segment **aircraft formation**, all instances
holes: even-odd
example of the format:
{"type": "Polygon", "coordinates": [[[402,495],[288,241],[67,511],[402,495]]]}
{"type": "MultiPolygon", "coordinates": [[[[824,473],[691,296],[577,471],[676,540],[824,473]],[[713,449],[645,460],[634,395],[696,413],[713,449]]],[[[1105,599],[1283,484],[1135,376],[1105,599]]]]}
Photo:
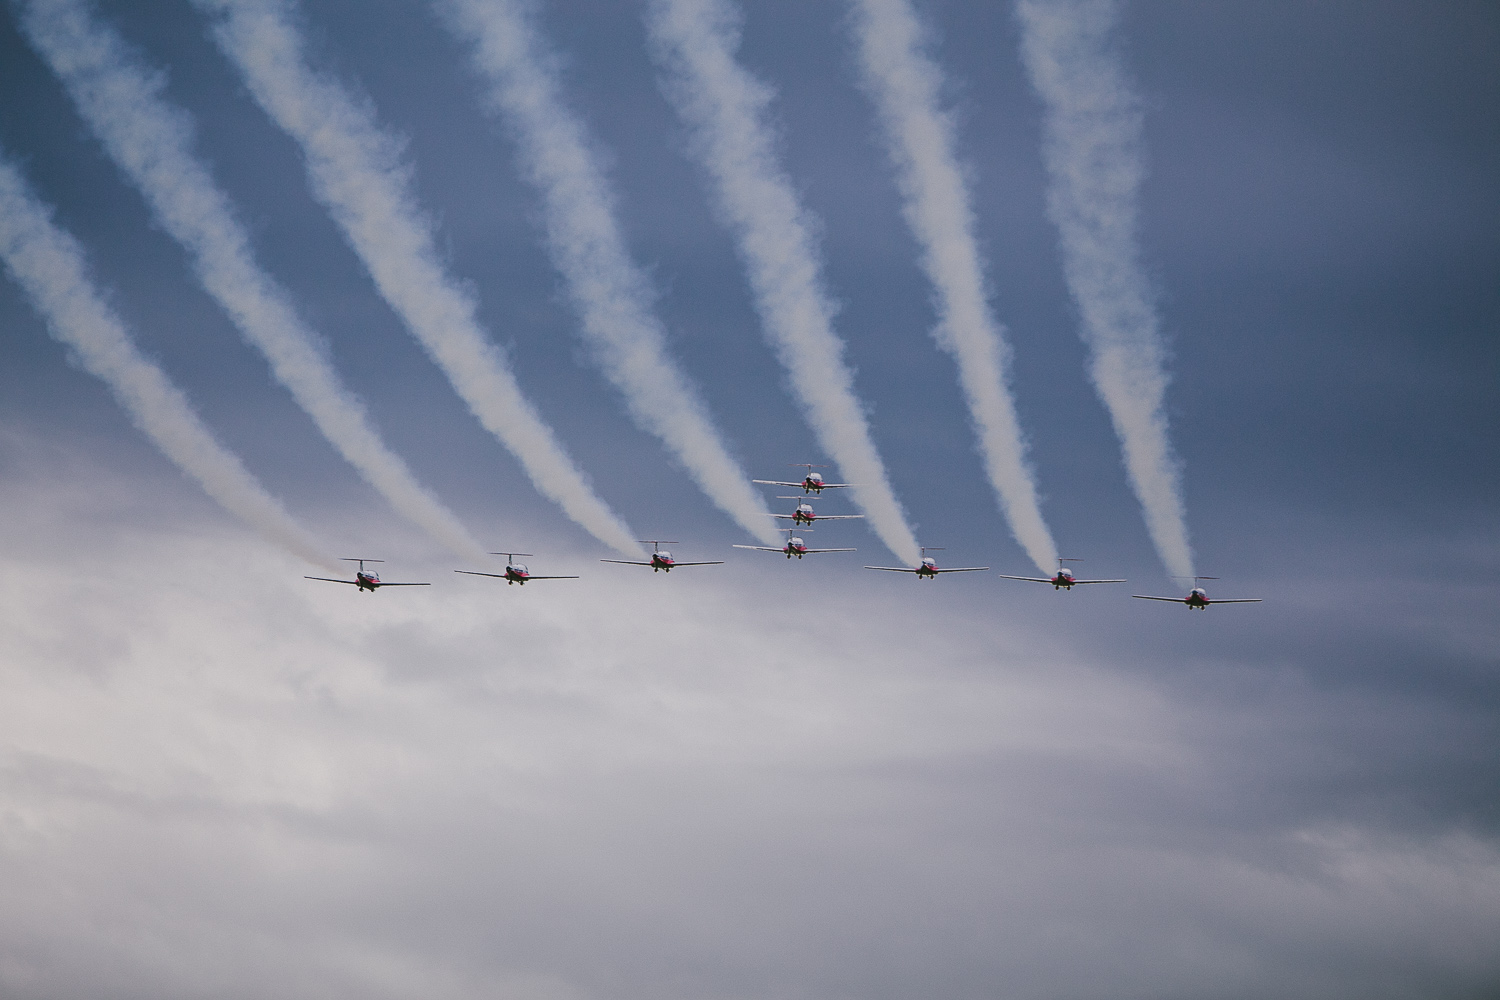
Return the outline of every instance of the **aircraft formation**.
{"type": "MultiPolygon", "coordinates": [[[[874,535],[911,566],[867,566],[923,579],[985,567],[941,567],[918,543],[886,470],[844,354],[817,221],[777,148],[780,125],[768,102],[745,100],[765,84],[739,57],[735,19],[703,16],[718,0],[659,0],[647,20],[658,83],[688,141],[683,143],[738,254],[763,334],[820,449],[857,483],[830,483],[808,462],[799,481],[752,481],[802,492],[789,512],[767,513],[669,345],[664,320],[650,305],[650,276],[631,255],[596,141],[565,99],[570,84],[554,72],[564,62],[525,3],[487,0],[484,16],[440,18],[471,59],[481,105],[513,134],[525,181],[552,235],[548,249],[594,360],[640,429],[654,435],[711,500],[761,544],[741,547],[798,558],[843,550],[810,546],[803,534],[819,523],[865,518],[874,535]],[[820,513],[822,494],[855,488],[862,513],[820,513]],[[790,523],[782,546],[764,518],[790,523]]],[[[618,553],[639,553],[634,531],[611,509],[545,422],[484,325],[470,283],[445,263],[442,232],[416,194],[416,168],[400,135],[356,85],[317,65],[295,3],[266,5],[257,0],[194,0],[224,63],[237,74],[241,93],[301,156],[312,197],[328,215],[392,313],[444,376],[467,409],[565,516],[618,553]]],[[[454,553],[483,552],[464,526],[386,443],[321,346],[323,338],[253,247],[258,241],[194,139],[193,116],[161,83],[168,73],[82,0],[15,0],[15,24],[127,185],[143,198],[155,224],[190,256],[198,282],[339,454],[398,512],[454,553]]],[[[935,85],[925,97],[911,92],[910,80],[943,81],[944,70],[918,40],[921,15],[908,0],[851,0],[855,61],[874,110],[943,326],[933,337],[954,362],[989,483],[1017,541],[1043,573],[1058,551],[1044,518],[1009,380],[1004,325],[991,309],[953,117],[935,85]]],[[[157,446],[224,507],[291,552],[323,565],[322,549],[206,425],[165,371],[137,347],[127,324],[92,278],[84,249],[4,150],[0,150],[0,261],[59,340],[99,377],[157,446]]],[[[1110,241],[1080,241],[1059,221],[1069,287],[1080,317],[1132,317],[1130,330],[1083,322],[1094,384],[1115,425],[1151,539],[1169,574],[1186,580],[1195,572],[1162,395],[1166,380],[1149,286],[1130,227],[1106,227],[1110,241]],[[1102,283],[1074,279],[1101,266],[1120,279],[1102,283]],[[1096,257],[1072,260],[1083,242],[1096,257]]],[[[1087,117],[1099,109],[1122,125],[1103,142],[1055,143],[1047,156],[1050,199],[1079,221],[1135,218],[1138,190],[1109,179],[1138,177],[1139,139],[1130,82],[1085,27],[1020,4],[1024,59],[1053,135],[1098,136],[1087,117]]],[[[717,562],[679,562],[654,539],[649,560],[605,560],[662,571],[717,562]]],[[[314,577],[368,591],[388,585],[358,559],[354,580],[314,577]]],[[[463,572],[521,583],[536,578],[508,552],[505,573],[463,572]]],[[[1077,581],[1060,562],[1055,576],[1016,578],[1070,590],[1077,581]]],[[[1208,605],[1196,578],[1188,607],[1208,605]]]]}
{"type": "MultiPolygon", "coordinates": [[[[818,515],[804,498],[810,494],[821,495],[823,490],[847,488],[857,484],[825,483],[821,475],[811,470],[818,466],[800,463],[808,471],[800,482],[754,480],[756,484],[785,487],[802,487],[803,497],[777,497],[800,501],[791,514],[772,514],[775,518],[793,520],[793,527],[779,529],[789,536],[782,547],[735,544],[734,548],[783,554],[788,560],[808,555],[858,551],[853,547],[811,548],[797,532],[799,525],[811,525],[814,521],[859,520],[863,515],[818,515]]],[[[724,560],[680,561],[660,546],[679,542],[659,539],[642,539],[640,543],[653,545],[649,560],[600,559],[604,563],[648,567],[655,572],[669,572],[675,568],[722,565],[724,560]]],[[[928,551],[943,551],[943,547],[923,546],[917,566],[864,566],[866,570],[913,574],[918,580],[934,580],[939,574],[989,572],[988,566],[941,567],[928,551]]],[[[456,573],[505,580],[508,586],[539,580],[580,579],[578,575],[535,575],[516,558],[532,554],[516,552],[491,552],[507,559],[503,574],[459,569],[456,573]]],[[[1125,579],[1080,579],[1064,564],[1081,559],[1060,557],[1056,573],[1049,578],[998,574],[1000,578],[1052,585],[1055,590],[1071,590],[1072,586],[1126,583],[1125,579]]],[[[1214,604],[1260,603],[1262,598],[1210,599],[1198,583],[1218,577],[1197,576],[1189,593],[1182,598],[1132,594],[1133,598],[1181,604],[1191,610],[1203,610],[1214,604]]],[[[309,576],[305,579],[354,585],[361,592],[373,592],[382,586],[426,586],[430,583],[393,583],[381,581],[377,573],[364,567],[383,560],[356,557],[344,560],[359,563],[354,580],[309,576]]]]}

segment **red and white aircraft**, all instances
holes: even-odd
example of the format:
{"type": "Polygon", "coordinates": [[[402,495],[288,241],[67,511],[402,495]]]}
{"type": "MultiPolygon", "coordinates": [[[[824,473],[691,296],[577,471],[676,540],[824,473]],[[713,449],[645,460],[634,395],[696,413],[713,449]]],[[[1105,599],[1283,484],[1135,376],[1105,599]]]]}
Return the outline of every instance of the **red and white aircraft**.
{"type": "Polygon", "coordinates": [[[790,467],[802,467],[808,470],[803,480],[799,482],[753,480],[754,483],[765,485],[775,485],[791,487],[800,487],[804,489],[804,494],[811,493],[821,494],[822,489],[848,488],[858,484],[833,484],[824,482],[822,474],[811,471],[815,468],[822,468],[827,466],[817,466],[807,463],[793,463],[790,467]]]}
{"type": "Polygon", "coordinates": [[[405,583],[385,582],[381,581],[377,573],[372,570],[367,572],[364,566],[365,562],[384,562],[377,559],[346,558],[342,561],[355,561],[360,565],[353,580],[305,576],[306,579],[355,585],[360,592],[368,591],[373,592],[380,587],[403,586],[428,586],[430,583],[405,583]]]}
{"type": "Polygon", "coordinates": [[[925,555],[926,551],[941,551],[943,547],[923,547],[919,565],[915,567],[898,567],[866,566],[865,569],[897,572],[914,573],[919,580],[924,578],[933,579],[940,573],[988,571],[989,567],[966,567],[944,568],[938,567],[934,559],[925,555]]]}
{"type": "Polygon", "coordinates": [[[1203,589],[1197,586],[1199,580],[1216,580],[1216,577],[1194,577],[1194,586],[1185,598],[1176,598],[1139,595],[1131,595],[1135,598],[1184,604],[1190,609],[1203,609],[1212,604],[1251,603],[1259,603],[1263,599],[1209,599],[1203,589]]]}
{"type": "Polygon", "coordinates": [[[507,584],[519,584],[523,585],[530,580],[571,579],[578,579],[578,576],[538,576],[531,574],[526,565],[513,562],[517,556],[531,556],[527,553],[510,553],[492,552],[491,555],[505,555],[507,560],[504,574],[485,573],[473,571],[455,570],[455,572],[470,575],[475,575],[506,580],[507,584]]]}
{"type": "MultiPolygon", "coordinates": [[[[794,524],[806,524],[810,525],[815,521],[820,521],[850,519],[863,519],[866,515],[817,515],[810,503],[800,503],[792,514],[771,514],[774,518],[794,520],[794,524]]],[[[777,497],[777,499],[800,499],[796,497],[777,497]]]]}
{"type": "Polygon", "coordinates": [[[1062,565],[1066,561],[1081,561],[1080,559],[1058,558],[1058,570],[1055,576],[1051,578],[1035,578],[997,574],[1003,578],[1028,582],[1049,583],[1056,589],[1071,589],[1073,585],[1122,583],[1127,581],[1119,579],[1101,580],[1081,580],[1076,578],[1072,571],[1062,565]]]}
{"type": "Polygon", "coordinates": [[[785,545],[781,548],[745,545],[734,545],[735,548],[750,550],[784,553],[789,560],[794,556],[800,560],[805,554],[814,554],[857,551],[853,548],[839,548],[817,549],[809,548],[803,538],[792,533],[794,529],[785,529],[778,529],[787,532],[789,537],[785,545]]]}
{"type": "Polygon", "coordinates": [[[601,562],[631,565],[648,566],[655,571],[670,572],[673,568],[689,566],[720,565],[724,561],[686,562],[679,562],[674,559],[669,551],[660,550],[660,544],[676,544],[676,542],[664,540],[639,540],[643,543],[649,543],[653,545],[653,551],[650,562],[605,559],[601,562]]]}

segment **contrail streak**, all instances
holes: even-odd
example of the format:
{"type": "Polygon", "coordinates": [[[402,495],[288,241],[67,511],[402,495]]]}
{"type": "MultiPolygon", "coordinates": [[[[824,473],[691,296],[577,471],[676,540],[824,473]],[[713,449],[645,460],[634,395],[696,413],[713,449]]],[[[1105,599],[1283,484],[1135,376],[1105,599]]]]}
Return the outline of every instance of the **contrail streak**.
{"type": "Polygon", "coordinates": [[[336,572],[340,565],[321,551],[284,509],[202,423],[184,394],[134,344],[119,317],[106,304],[88,276],[81,246],[53,223],[50,210],[37,199],[19,172],[0,150],[0,259],[43,317],[53,337],[72,350],[85,369],[106,383],[137,427],[184,472],[196,480],[212,498],[274,542],[314,564],[336,572]]]}
{"type": "Polygon", "coordinates": [[[1165,351],[1149,286],[1141,266],[1136,227],[1138,193],[1143,175],[1142,118],[1138,101],[1110,37],[1119,17],[1116,0],[1018,0],[1017,9],[1023,30],[1022,55],[1032,83],[1045,105],[1043,156],[1050,175],[1049,211],[1060,232],[1067,281],[1082,318],[1082,336],[1092,351],[1091,376],[1120,439],[1129,479],[1142,507],[1150,536],[1170,575],[1191,577],[1194,569],[1181,494],[1179,464],[1171,448],[1163,402],[1167,379],[1164,369],[1165,351]]]}
{"type": "Polygon", "coordinates": [[[563,275],[589,341],[605,374],[623,394],[634,422],[662,440],[713,502],[765,545],[778,541],[763,500],[731,457],[698,394],[667,352],[665,330],[654,313],[649,282],[629,256],[614,210],[614,200],[584,123],[564,104],[554,59],[531,21],[513,0],[437,0],[436,6],[454,32],[473,46],[473,63],[487,84],[487,103],[500,112],[519,145],[524,175],[543,197],[552,260],[563,275]]]}
{"type": "Polygon", "coordinates": [[[938,109],[942,72],[926,52],[922,29],[908,0],[852,0],[856,41],[864,85],[879,110],[903,200],[904,215],[922,249],[921,263],[935,289],[939,323],[932,333],[940,346],[954,357],[988,477],[1017,541],[1041,571],[1056,570],[1057,549],[1040,510],[1037,491],[1007,379],[1009,352],[1001,327],[989,308],[969,192],[957,159],[953,120],[938,109]]]}
{"type": "Polygon", "coordinates": [[[237,66],[256,102],[302,147],[314,195],[328,208],[383,296],[446,375],[475,417],[513,453],[538,489],[599,540],[621,552],[639,555],[642,551],[629,528],[599,498],[521,390],[503,354],[488,339],[477,321],[474,297],[445,268],[435,245],[432,222],[415,202],[398,139],[379,128],[370,109],[356,102],[337,80],[308,67],[291,5],[281,0],[193,0],[215,20],[214,35],[222,51],[237,66]]]}
{"type": "Polygon", "coordinates": [[[766,334],[790,376],[791,384],[820,443],[846,477],[862,485],[855,495],[875,532],[897,557],[915,565],[921,554],[874,445],[843,354],[843,344],[831,327],[834,308],[824,287],[819,254],[809,218],[777,156],[767,107],[773,92],[736,62],[733,54],[739,43],[737,11],[724,0],[651,0],[649,22],[656,58],[667,74],[666,90],[691,132],[696,155],[714,183],[720,207],[736,235],[766,334]]]}
{"type": "Polygon", "coordinates": [[[216,186],[206,166],[192,152],[192,126],[187,114],[161,97],[162,79],[136,58],[116,32],[91,18],[86,0],[31,0],[22,7],[26,34],[66,87],[76,106],[116,164],[145,196],[158,222],[189,252],[200,282],[232,319],[246,340],[267,356],[275,376],[324,435],[393,507],[459,556],[480,559],[486,553],[451,512],[416,480],[407,465],[385,446],[360,401],[347,390],[319,346],[319,340],[296,313],[283,289],[255,262],[248,237],[224,192],[216,186]]]}

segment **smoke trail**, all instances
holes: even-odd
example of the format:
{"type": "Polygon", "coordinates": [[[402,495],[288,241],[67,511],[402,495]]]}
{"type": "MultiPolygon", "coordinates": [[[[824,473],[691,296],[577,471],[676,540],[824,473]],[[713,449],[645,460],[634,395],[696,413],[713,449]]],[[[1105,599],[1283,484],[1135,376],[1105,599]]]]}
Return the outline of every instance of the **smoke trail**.
{"type": "Polygon", "coordinates": [[[47,208],[36,198],[19,172],[0,149],[0,259],[46,321],[52,336],[73,351],[85,369],[106,383],[133,421],[177,467],[198,481],[218,503],[291,552],[328,570],[339,570],[338,563],[321,552],[283,508],[201,422],[183,393],[135,347],[118,316],[108,307],[88,277],[82,250],[73,238],[56,227],[47,208]]]}
{"type": "Polygon", "coordinates": [[[269,359],[274,375],[313,419],[320,431],[393,507],[461,557],[481,558],[485,551],[436,497],[419,484],[405,463],[385,446],[359,400],[347,390],[281,288],[255,263],[246,232],[236,219],[227,197],[214,183],[205,165],[191,153],[192,129],[187,114],[161,98],[162,81],[130,54],[119,34],[90,18],[86,0],[31,0],[24,9],[24,27],[31,41],[63,82],[79,110],[116,164],[144,194],[157,220],[190,254],[200,282],[233,320],[245,338],[269,359]]]}
{"type": "Polygon", "coordinates": [[[629,257],[614,211],[612,196],[583,122],[564,105],[553,61],[536,29],[513,0],[438,0],[437,7],[456,34],[474,45],[473,62],[488,84],[487,102],[501,112],[519,144],[524,173],[543,198],[552,259],[565,278],[585,333],[606,375],[624,395],[635,423],[662,439],[706,494],[723,510],[765,545],[779,540],[762,499],[730,456],[696,391],[667,353],[664,328],[654,314],[647,280],[629,257]]]}
{"type": "Polygon", "coordinates": [[[1091,375],[1122,444],[1126,468],[1157,551],[1170,575],[1193,576],[1177,461],[1171,449],[1163,401],[1167,380],[1156,313],[1140,263],[1136,229],[1137,196],[1142,176],[1142,112],[1110,37],[1119,11],[1115,0],[1018,0],[1023,60],[1045,107],[1044,157],[1050,176],[1049,211],[1060,232],[1067,281],[1082,318],[1082,333],[1092,352],[1091,375]]]}
{"type": "Polygon", "coordinates": [[[516,456],[539,492],[558,503],[566,514],[604,543],[627,555],[642,553],[631,531],[597,496],[520,389],[504,357],[479,328],[473,296],[446,272],[434,243],[432,224],[415,202],[397,139],[379,128],[370,110],[358,104],[334,78],[313,72],[303,57],[303,45],[288,3],[277,0],[193,0],[197,6],[215,18],[215,37],[222,51],[237,66],[256,102],[302,147],[315,196],[327,206],[384,297],[443,371],[476,418],[516,456]]]}
{"type": "Polygon", "coordinates": [[[665,90],[690,128],[696,153],[714,182],[721,207],[735,231],[767,336],[788,371],[793,388],[822,447],[837,462],[842,474],[863,485],[856,497],[878,536],[899,558],[915,564],[921,553],[892,490],[842,356],[844,346],[832,329],[833,306],[823,288],[819,256],[809,221],[776,154],[767,108],[773,93],[733,59],[739,41],[736,13],[725,0],[651,0],[649,22],[656,58],[669,75],[665,90]]]}
{"type": "Polygon", "coordinates": [[[954,357],[988,476],[1016,539],[1039,568],[1049,573],[1056,569],[1057,549],[1040,511],[1035,483],[1006,377],[1009,353],[1002,328],[989,308],[968,190],[957,160],[952,120],[937,109],[943,75],[924,49],[923,32],[908,0],[852,0],[856,38],[865,87],[879,110],[904,203],[902,211],[922,248],[922,264],[934,286],[939,322],[933,334],[940,346],[954,357]]]}

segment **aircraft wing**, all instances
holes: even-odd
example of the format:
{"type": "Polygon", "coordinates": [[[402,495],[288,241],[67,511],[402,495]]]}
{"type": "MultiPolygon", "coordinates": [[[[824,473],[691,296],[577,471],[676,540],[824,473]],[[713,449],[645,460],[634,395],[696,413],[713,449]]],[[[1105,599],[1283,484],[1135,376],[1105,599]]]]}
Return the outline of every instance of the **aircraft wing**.
{"type": "Polygon", "coordinates": [[[617,560],[607,559],[600,559],[601,562],[609,563],[644,566],[650,567],[654,563],[647,561],[645,562],[639,561],[617,560]]]}
{"type": "Polygon", "coordinates": [[[1164,597],[1141,595],[1130,595],[1134,598],[1141,599],[1146,599],[1158,601],[1163,601],[1180,604],[1186,603],[1185,598],[1171,597],[1164,597]]]}
{"type": "MultiPolygon", "coordinates": [[[[488,573],[473,571],[455,570],[455,572],[470,575],[475,575],[500,579],[509,579],[505,574],[488,573]]],[[[578,579],[578,576],[551,576],[527,575],[526,581],[554,579],[578,579]]]]}
{"type": "Polygon", "coordinates": [[[1237,603],[1259,603],[1263,599],[1208,599],[1207,603],[1212,604],[1237,603]]]}
{"type": "Polygon", "coordinates": [[[1095,580],[1075,580],[1071,581],[1076,585],[1089,584],[1108,584],[1129,582],[1123,579],[1095,580]]]}
{"type": "Polygon", "coordinates": [[[814,521],[832,520],[853,519],[863,519],[866,515],[816,515],[814,521]]]}
{"type": "MultiPolygon", "coordinates": [[[[674,562],[672,568],[676,568],[688,566],[721,565],[724,561],[700,561],[698,562],[674,562]]],[[[781,551],[778,548],[771,551],[781,551]]]]}
{"type": "Polygon", "coordinates": [[[732,546],[739,549],[784,553],[786,551],[782,548],[736,544],[732,546]]]}
{"type": "Polygon", "coordinates": [[[939,567],[935,567],[933,572],[938,573],[965,572],[982,571],[988,571],[990,567],[957,567],[951,568],[939,567]]]}
{"type": "Polygon", "coordinates": [[[895,567],[873,566],[865,566],[864,568],[868,570],[873,570],[914,573],[918,570],[914,567],[895,567]]]}
{"type": "MultiPolygon", "coordinates": [[[[1049,578],[1034,578],[1008,575],[1004,574],[996,574],[1002,578],[1029,582],[1050,583],[1054,582],[1049,578]]],[[[1082,581],[1073,581],[1076,582],[1084,582],[1082,581]]]]}
{"type": "MultiPolygon", "coordinates": [[[[798,488],[806,488],[803,482],[768,481],[764,480],[752,480],[753,483],[764,485],[774,485],[798,488]]],[[[821,489],[848,488],[858,484],[841,484],[823,483],[821,489]]]]}
{"type": "Polygon", "coordinates": [[[851,552],[858,550],[854,548],[824,548],[814,549],[810,548],[805,550],[805,554],[831,553],[836,552],[851,552]]]}
{"type": "Polygon", "coordinates": [[[432,584],[425,582],[416,583],[408,582],[399,582],[389,583],[381,581],[378,586],[382,588],[387,587],[412,586],[428,586],[432,584]]]}
{"type": "Polygon", "coordinates": [[[333,582],[358,586],[358,582],[353,580],[346,580],[342,579],[305,576],[305,579],[327,582],[333,582]]]}

